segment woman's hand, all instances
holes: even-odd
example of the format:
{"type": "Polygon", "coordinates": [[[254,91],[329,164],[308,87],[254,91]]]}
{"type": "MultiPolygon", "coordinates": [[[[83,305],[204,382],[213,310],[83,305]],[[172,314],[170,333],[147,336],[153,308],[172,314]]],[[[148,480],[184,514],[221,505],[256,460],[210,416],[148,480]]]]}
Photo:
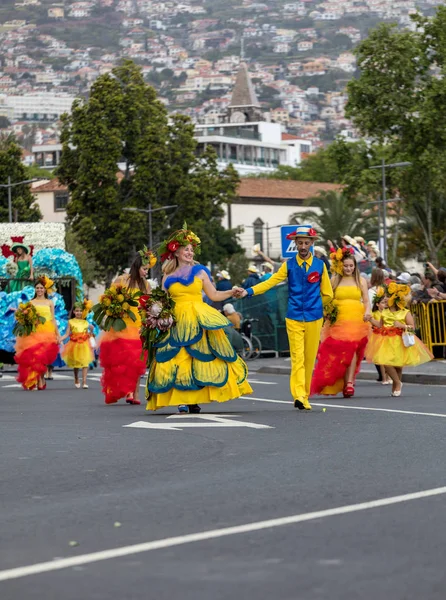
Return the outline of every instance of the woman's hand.
{"type": "Polygon", "coordinates": [[[365,322],[370,322],[372,318],[372,316],[370,312],[368,311],[366,311],[363,318],[365,322]]]}

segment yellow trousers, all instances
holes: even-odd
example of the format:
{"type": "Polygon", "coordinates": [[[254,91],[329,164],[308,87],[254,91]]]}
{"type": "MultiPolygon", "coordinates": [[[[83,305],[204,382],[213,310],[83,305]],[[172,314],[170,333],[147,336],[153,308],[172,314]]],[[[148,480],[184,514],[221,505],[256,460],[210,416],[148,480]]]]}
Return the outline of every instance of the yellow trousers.
{"type": "Polygon", "coordinates": [[[286,326],[290,349],[291,367],[290,388],[291,394],[293,399],[304,398],[308,398],[310,393],[311,380],[318,350],[323,319],[309,322],[300,322],[286,318],[286,326]]]}

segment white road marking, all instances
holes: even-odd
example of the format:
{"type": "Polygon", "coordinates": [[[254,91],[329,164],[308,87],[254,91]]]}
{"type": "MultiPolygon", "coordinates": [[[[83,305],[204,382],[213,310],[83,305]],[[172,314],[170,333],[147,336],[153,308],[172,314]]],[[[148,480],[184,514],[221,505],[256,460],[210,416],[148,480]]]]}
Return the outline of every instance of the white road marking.
{"type": "MultiPolygon", "coordinates": [[[[382,408],[368,407],[345,405],[329,404],[314,402],[313,403],[310,398],[310,402],[312,406],[317,406],[331,408],[347,409],[354,410],[371,411],[392,413],[425,416],[446,418],[446,414],[438,413],[421,412],[415,411],[382,408]]],[[[285,404],[293,406],[291,400],[287,401],[254,397],[248,396],[243,396],[242,398],[261,402],[285,404]]]]}
{"type": "Polygon", "coordinates": [[[446,486],[437,488],[396,496],[307,513],[272,519],[173,537],[147,542],[65,558],[0,571],[0,581],[4,581],[63,569],[142,553],[172,547],[235,535],[242,534],[291,525],[323,518],[363,511],[446,494],[446,486]]]}
{"type": "Polygon", "coordinates": [[[181,419],[181,423],[168,423],[165,421],[161,422],[141,421],[136,422],[123,426],[127,428],[158,429],[173,431],[180,431],[186,428],[235,427],[245,427],[255,429],[265,429],[274,428],[267,425],[259,424],[243,421],[235,421],[231,419],[238,415],[226,415],[222,416],[206,414],[207,415],[187,414],[176,414],[170,415],[166,419],[181,419]],[[206,422],[183,422],[188,419],[198,420],[206,422]]]}
{"type": "Polygon", "coordinates": [[[18,383],[16,384],[10,384],[4,385],[1,387],[6,388],[22,388],[22,385],[18,383]]]}
{"type": "Polygon", "coordinates": [[[277,385],[277,382],[266,381],[262,381],[248,378],[248,382],[250,383],[266,385],[277,385]]]}

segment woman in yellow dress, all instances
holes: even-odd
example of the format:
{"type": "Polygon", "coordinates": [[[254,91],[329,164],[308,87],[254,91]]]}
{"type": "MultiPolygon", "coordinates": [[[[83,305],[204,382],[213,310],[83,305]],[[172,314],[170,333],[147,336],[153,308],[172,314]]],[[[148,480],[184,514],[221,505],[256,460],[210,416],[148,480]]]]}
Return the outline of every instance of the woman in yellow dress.
{"type": "Polygon", "coordinates": [[[15,359],[18,365],[18,372],[17,381],[22,384],[23,388],[29,390],[37,389],[43,391],[46,387],[44,376],[48,365],[54,362],[58,354],[60,337],[54,313],[54,304],[48,297],[48,292],[51,292],[53,283],[47,276],[40,276],[35,284],[35,297],[31,302],[35,307],[39,315],[46,320],[37,326],[35,331],[28,335],[21,337],[17,337],[15,349],[16,350],[15,359]]]}
{"type": "Polygon", "coordinates": [[[385,369],[393,381],[391,397],[400,397],[402,389],[402,372],[404,366],[416,366],[433,360],[433,355],[418,337],[414,333],[414,322],[413,317],[408,308],[411,300],[409,286],[391,282],[387,288],[387,307],[382,311],[380,320],[370,320],[376,329],[369,342],[366,352],[366,357],[369,362],[385,365],[385,369]],[[402,337],[408,331],[411,335],[410,345],[406,346],[402,337]]]}
{"type": "Polygon", "coordinates": [[[160,250],[164,276],[162,282],[163,289],[167,290],[175,301],[174,314],[176,322],[165,339],[157,345],[155,357],[151,364],[147,384],[147,410],[156,410],[163,407],[176,406],[182,412],[198,413],[201,409],[199,405],[214,402],[224,402],[253,392],[247,380],[247,366],[234,350],[224,330],[230,323],[226,317],[203,301],[203,292],[212,302],[221,302],[233,296],[232,290],[217,291],[212,283],[208,269],[194,261],[194,255],[200,253],[200,239],[185,227],[173,233],[161,246],[160,250]]]}
{"type": "Polygon", "coordinates": [[[332,261],[331,269],[333,273],[332,282],[334,293],[333,305],[337,311],[336,320],[331,323],[327,320],[323,328],[317,361],[311,384],[311,394],[328,395],[336,395],[342,391],[344,398],[353,397],[355,392],[355,379],[361,365],[364,355],[370,331],[370,308],[367,281],[361,277],[353,254],[349,248],[343,248],[331,253],[330,257],[332,261]]]}
{"type": "MultiPolygon", "coordinates": [[[[146,370],[146,358],[143,354],[142,345],[140,334],[141,321],[137,307],[131,307],[135,320],[128,317],[123,318],[127,328],[117,332],[113,328],[102,334],[99,340],[99,351],[100,363],[103,369],[101,382],[106,404],[116,403],[121,398],[125,397],[128,404],[135,405],[140,405],[139,394],[140,379],[146,370]]],[[[129,273],[119,276],[111,285],[121,285],[131,292],[150,293],[150,287],[146,279],[150,268],[155,264],[156,260],[151,252],[145,249],[139,252],[131,265],[129,273]]]]}
{"type": "Polygon", "coordinates": [[[61,339],[61,341],[69,337],[69,341],[64,347],[62,353],[62,357],[67,366],[74,369],[74,384],[76,388],[80,389],[79,374],[79,369],[82,369],[82,389],[88,389],[87,380],[87,376],[89,365],[94,360],[94,356],[90,341],[90,332],[93,331],[93,326],[85,319],[93,303],[86,300],[83,302],[75,302],[73,309],[74,318],[69,320],[66,333],[61,339]]]}

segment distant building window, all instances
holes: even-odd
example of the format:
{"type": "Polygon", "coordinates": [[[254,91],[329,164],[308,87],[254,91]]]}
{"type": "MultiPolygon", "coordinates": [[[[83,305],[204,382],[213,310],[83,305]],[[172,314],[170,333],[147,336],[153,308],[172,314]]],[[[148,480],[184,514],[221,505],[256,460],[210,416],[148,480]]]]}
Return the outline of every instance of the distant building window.
{"type": "Polygon", "coordinates": [[[69,196],[68,192],[59,192],[54,194],[54,201],[55,211],[65,211],[69,200],[69,196]]]}
{"type": "Polygon", "coordinates": [[[307,144],[301,144],[300,147],[300,151],[303,153],[310,153],[311,149],[311,146],[307,144]]]}
{"type": "Polygon", "coordinates": [[[261,218],[257,218],[255,222],[253,223],[254,233],[254,244],[260,244],[260,247],[263,252],[263,235],[264,223],[261,218]]]}

